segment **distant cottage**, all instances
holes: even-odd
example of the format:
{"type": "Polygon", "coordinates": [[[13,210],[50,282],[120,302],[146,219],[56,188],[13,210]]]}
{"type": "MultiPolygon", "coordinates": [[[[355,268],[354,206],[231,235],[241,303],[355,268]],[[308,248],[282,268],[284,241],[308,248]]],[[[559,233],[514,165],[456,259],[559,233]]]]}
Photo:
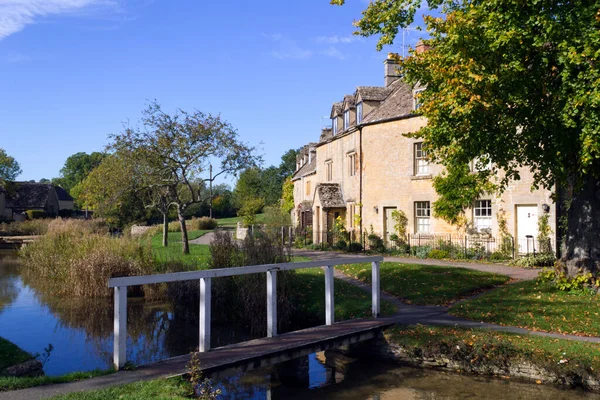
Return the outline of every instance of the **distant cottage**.
{"type": "MultiPolygon", "coordinates": [[[[295,208],[292,217],[296,226],[312,231],[313,241],[318,244],[332,238],[327,233],[333,229],[335,219],[340,217],[349,232],[376,232],[388,243],[394,230],[392,212],[402,210],[408,218],[407,230],[412,237],[425,239],[440,235],[456,234],[458,228],[432,216],[432,205],[438,197],[432,185],[432,177],[442,172],[442,167],[428,162],[420,139],[406,138],[405,134],[415,132],[428,123],[418,112],[419,107],[418,94],[426,88],[410,86],[399,78],[393,57],[389,57],[384,64],[384,87],[357,87],[354,94],[344,96],[342,101],[333,104],[331,110],[331,127],[323,128],[318,143],[310,143],[302,148],[297,158],[297,167],[293,176],[295,208]]],[[[489,194],[476,201],[466,213],[470,226],[470,232],[499,237],[498,212],[503,210],[509,233],[516,239],[517,251],[524,252],[529,244],[533,245],[538,232],[538,216],[550,214],[549,220],[552,231],[556,233],[556,209],[552,199],[552,192],[547,190],[531,190],[534,176],[524,168],[520,173],[521,180],[512,183],[502,195],[489,194]]]]}
{"type": "Polygon", "coordinates": [[[44,211],[49,216],[57,216],[60,210],[72,210],[74,206],[74,200],[63,188],[51,184],[30,182],[7,182],[5,186],[0,188],[0,219],[13,220],[23,219],[26,211],[31,210],[44,211]]]}

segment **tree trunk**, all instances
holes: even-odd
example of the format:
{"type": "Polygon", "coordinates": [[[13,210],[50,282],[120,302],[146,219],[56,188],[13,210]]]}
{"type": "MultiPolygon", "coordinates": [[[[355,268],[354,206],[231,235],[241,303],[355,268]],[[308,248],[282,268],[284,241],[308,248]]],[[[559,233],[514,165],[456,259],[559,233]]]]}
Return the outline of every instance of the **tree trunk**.
{"type": "Polygon", "coordinates": [[[181,208],[178,208],[178,219],[180,223],[181,228],[182,242],[182,253],[184,254],[188,254],[190,253],[189,246],[187,229],[185,219],[181,210],[181,208]]]}
{"type": "Polygon", "coordinates": [[[167,213],[164,213],[163,216],[163,238],[162,243],[163,247],[168,247],[168,226],[169,222],[168,221],[168,217],[167,213]]]}
{"type": "Polygon", "coordinates": [[[592,177],[588,177],[580,189],[575,191],[572,185],[561,191],[560,197],[563,216],[567,216],[567,226],[563,228],[564,239],[562,245],[562,256],[561,260],[569,276],[574,276],[584,273],[590,273],[596,277],[600,271],[600,182],[592,177]],[[571,202],[569,208],[564,205],[565,200],[571,202]]]}

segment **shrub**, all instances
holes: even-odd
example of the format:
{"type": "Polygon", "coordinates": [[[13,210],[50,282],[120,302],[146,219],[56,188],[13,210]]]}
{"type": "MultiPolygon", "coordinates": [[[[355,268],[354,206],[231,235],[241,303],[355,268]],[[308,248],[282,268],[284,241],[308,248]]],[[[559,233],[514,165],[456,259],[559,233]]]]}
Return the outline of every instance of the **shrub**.
{"type": "Polygon", "coordinates": [[[340,240],[333,245],[334,249],[341,250],[346,250],[347,245],[346,241],[342,240],[340,240]]]}
{"type": "Polygon", "coordinates": [[[537,283],[550,283],[558,289],[562,291],[582,291],[587,287],[592,287],[597,286],[597,281],[595,282],[591,273],[582,274],[572,277],[567,276],[560,268],[550,269],[545,268],[538,274],[537,283]]]}
{"type": "Polygon", "coordinates": [[[256,223],[256,214],[260,213],[264,206],[266,202],[261,198],[249,198],[245,199],[241,207],[238,211],[238,216],[242,217],[242,221],[244,225],[244,227],[248,227],[256,223]]]}
{"type": "Polygon", "coordinates": [[[510,257],[506,255],[503,251],[494,251],[490,256],[490,260],[493,261],[501,261],[509,259],[510,257]]]}
{"type": "Polygon", "coordinates": [[[435,259],[445,259],[450,257],[450,255],[446,250],[432,249],[427,256],[428,258],[435,259]]]}
{"type": "Polygon", "coordinates": [[[107,285],[108,279],[112,277],[140,275],[154,273],[155,265],[150,249],[143,247],[138,241],[122,238],[112,238],[106,232],[98,234],[98,230],[103,230],[102,225],[92,221],[64,220],[56,219],[48,226],[48,233],[21,250],[20,254],[24,261],[24,275],[35,278],[36,282],[43,282],[45,288],[60,296],[109,297],[113,294],[107,285]]]}
{"type": "Polygon", "coordinates": [[[45,211],[41,210],[28,210],[24,213],[26,213],[27,217],[29,220],[42,219],[46,218],[48,215],[45,211]]]}
{"type": "Polygon", "coordinates": [[[0,236],[20,236],[41,235],[45,234],[48,230],[48,226],[52,220],[44,219],[40,219],[34,220],[17,221],[9,223],[0,223],[0,236]]]}
{"type": "Polygon", "coordinates": [[[181,226],[179,221],[173,221],[168,224],[168,231],[171,232],[181,232],[181,226]]]}
{"type": "Polygon", "coordinates": [[[385,251],[385,247],[383,239],[378,235],[374,233],[370,233],[367,237],[367,238],[369,242],[369,250],[374,252],[381,253],[385,251]]]}
{"type": "Polygon", "coordinates": [[[428,258],[429,255],[432,250],[431,246],[412,246],[411,251],[412,255],[422,259],[428,258]]]}
{"type": "Polygon", "coordinates": [[[193,217],[191,221],[188,222],[188,228],[191,230],[211,230],[217,228],[217,220],[213,218],[205,217],[197,218],[193,217]]]}
{"type": "Polygon", "coordinates": [[[363,249],[363,247],[361,243],[357,242],[351,242],[348,247],[348,251],[353,252],[361,252],[363,249]]]}
{"type": "Polygon", "coordinates": [[[512,265],[524,268],[544,267],[553,266],[556,261],[556,256],[552,253],[540,253],[535,255],[529,254],[518,259],[513,262],[512,265]]]}
{"type": "MultiPolygon", "coordinates": [[[[264,336],[266,332],[266,284],[265,273],[220,278],[213,280],[213,316],[220,323],[232,322],[247,325],[254,336],[264,336]]],[[[209,262],[210,269],[290,262],[291,255],[286,248],[281,246],[276,237],[266,234],[250,235],[241,243],[236,242],[228,232],[222,231],[217,231],[210,245],[211,258],[209,262]]],[[[176,314],[185,315],[188,320],[196,321],[198,317],[198,282],[184,282],[169,285],[169,295],[173,302],[176,314]]],[[[278,307],[279,323],[284,325],[289,323],[293,306],[286,294],[291,290],[291,277],[294,272],[278,272],[277,279],[278,307]]]]}

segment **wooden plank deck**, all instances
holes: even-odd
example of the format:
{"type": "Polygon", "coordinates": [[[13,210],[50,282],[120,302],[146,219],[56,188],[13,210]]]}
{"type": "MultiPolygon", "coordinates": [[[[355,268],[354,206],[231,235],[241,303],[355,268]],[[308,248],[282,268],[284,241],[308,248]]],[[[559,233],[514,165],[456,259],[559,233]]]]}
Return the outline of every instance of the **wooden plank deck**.
{"type": "MultiPolygon", "coordinates": [[[[275,364],[293,359],[316,352],[375,338],[386,328],[395,324],[391,319],[379,318],[377,319],[358,319],[282,334],[276,337],[256,339],[214,349],[204,353],[199,353],[200,366],[206,375],[215,376],[229,374],[233,372],[249,370],[275,364]]],[[[169,377],[183,375],[191,356],[189,354],[172,358],[144,366],[139,369],[141,373],[169,377]]]]}

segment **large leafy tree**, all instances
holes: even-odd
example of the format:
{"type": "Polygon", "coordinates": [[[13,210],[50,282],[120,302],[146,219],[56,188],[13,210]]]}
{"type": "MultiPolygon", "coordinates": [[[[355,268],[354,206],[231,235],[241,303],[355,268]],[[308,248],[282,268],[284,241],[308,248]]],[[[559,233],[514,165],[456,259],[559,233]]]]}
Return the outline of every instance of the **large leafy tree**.
{"type": "Polygon", "coordinates": [[[63,167],[60,171],[60,177],[53,179],[53,183],[60,186],[67,191],[71,192],[73,188],[84,180],[93,169],[100,165],[100,164],[106,155],[105,153],[95,152],[88,154],[84,152],[79,152],[72,155],[67,158],[63,167]]]}
{"type": "Polygon", "coordinates": [[[215,116],[198,111],[188,112],[180,109],[172,114],[165,113],[157,102],[151,102],[143,112],[139,127],[126,127],[122,133],[111,136],[112,142],[109,148],[119,153],[130,154],[144,166],[145,187],[159,189],[169,194],[170,203],[176,208],[182,234],[182,250],[184,254],[189,254],[189,246],[184,214],[188,207],[205,201],[204,180],[208,177],[210,165],[218,165],[219,169],[213,177],[221,175],[234,174],[242,169],[256,164],[259,160],[254,148],[240,141],[236,130],[219,116],[215,116]]]}
{"type": "Polygon", "coordinates": [[[8,155],[4,149],[0,148],[0,181],[11,181],[15,180],[17,176],[21,174],[22,171],[19,164],[13,157],[8,155]]]}
{"type": "MultiPolygon", "coordinates": [[[[436,210],[439,215],[450,220],[485,190],[487,181],[494,183],[497,190],[504,190],[510,181],[519,179],[519,171],[526,167],[534,174],[535,185],[554,190],[565,221],[563,228],[563,261],[571,276],[583,270],[597,274],[600,267],[600,76],[600,7],[598,2],[550,0],[429,0],[425,3],[432,12],[424,18],[430,36],[425,42],[431,50],[400,60],[400,67],[407,81],[426,85],[420,110],[428,119],[428,124],[416,136],[423,138],[433,160],[446,166],[447,174],[435,180],[440,198],[436,210]],[[464,166],[476,159],[481,167],[491,163],[491,168],[478,168],[478,173],[472,173],[464,166]],[[468,185],[453,185],[452,182],[468,182],[468,185]]],[[[373,0],[356,23],[360,35],[380,35],[378,48],[393,43],[399,30],[413,23],[417,9],[421,6],[421,0],[373,0]]],[[[344,0],[333,0],[333,4],[342,4],[344,0]]]]}

